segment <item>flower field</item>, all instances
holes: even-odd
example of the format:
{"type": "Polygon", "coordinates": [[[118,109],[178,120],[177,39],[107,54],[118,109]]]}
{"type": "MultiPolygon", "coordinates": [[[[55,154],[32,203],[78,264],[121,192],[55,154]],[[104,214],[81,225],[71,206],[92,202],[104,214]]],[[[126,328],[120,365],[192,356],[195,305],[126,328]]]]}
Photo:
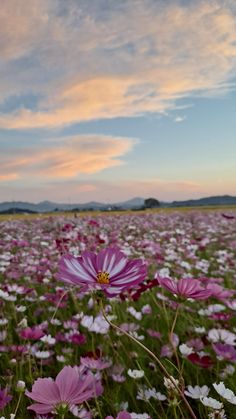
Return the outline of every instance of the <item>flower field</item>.
{"type": "Polygon", "coordinates": [[[83,215],[9,219],[0,222],[0,419],[100,418],[105,419],[236,418],[236,324],[235,320],[236,306],[235,286],[236,282],[236,210],[182,211],[83,215]]]}

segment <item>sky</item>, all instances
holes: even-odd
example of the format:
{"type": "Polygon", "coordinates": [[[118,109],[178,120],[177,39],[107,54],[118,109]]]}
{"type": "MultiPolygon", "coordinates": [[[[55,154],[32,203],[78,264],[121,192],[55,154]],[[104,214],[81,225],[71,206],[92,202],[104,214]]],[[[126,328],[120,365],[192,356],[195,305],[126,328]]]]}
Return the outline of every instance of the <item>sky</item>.
{"type": "Polygon", "coordinates": [[[1,0],[0,19],[0,201],[23,201],[38,202],[44,200],[67,203],[81,203],[93,200],[104,202],[119,202],[135,197],[154,197],[163,201],[169,201],[227,194],[236,196],[236,0],[8,0],[1,0]]]}

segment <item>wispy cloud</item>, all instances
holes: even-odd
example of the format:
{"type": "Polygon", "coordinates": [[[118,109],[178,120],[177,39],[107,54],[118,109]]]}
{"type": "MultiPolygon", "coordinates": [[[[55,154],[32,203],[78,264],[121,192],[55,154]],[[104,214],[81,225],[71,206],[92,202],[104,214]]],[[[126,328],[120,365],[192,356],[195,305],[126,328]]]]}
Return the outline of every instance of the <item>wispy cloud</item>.
{"type": "MultiPolygon", "coordinates": [[[[51,139],[45,143],[27,147],[27,149],[17,148],[3,152],[0,158],[1,163],[0,168],[0,181],[19,179],[26,179],[26,184],[36,177],[39,180],[74,178],[78,175],[83,174],[90,175],[101,171],[108,168],[124,164],[122,157],[131,150],[138,140],[129,138],[97,135],[80,135],[65,138],[51,139]]],[[[91,191],[91,184],[89,188],[91,191]]]]}
{"type": "Polygon", "coordinates": [[[1,80],[0,84],[1,96],[0,101],[5,102],[17,94],[17,106],[0,115],[0,127],[8,129],[37,128],[62,126],[92,119],[135,116],[146,113],[165,112],[178,106],[178,99],[190,96],[220,94],[230,88],[230,82],[235,74],[236,42],[236,12],[234,4],[231,0],[206,2],[200,1],[190,1],[185,4],[181,1],[167,2],[152,0],[127,0],[123,2],[112,2],[112,7],[102,7],[106,2],[100,0],[93,2],[69,0],[65,2],[53,0],[33,0],[26,4],[23,0],[4,0],[1,4],[0,27],[0,51],[3,62],[0,67],[1,80]],[[37,98],[35,108],[24,106],[23,94],[34,94],[37,98]]]}

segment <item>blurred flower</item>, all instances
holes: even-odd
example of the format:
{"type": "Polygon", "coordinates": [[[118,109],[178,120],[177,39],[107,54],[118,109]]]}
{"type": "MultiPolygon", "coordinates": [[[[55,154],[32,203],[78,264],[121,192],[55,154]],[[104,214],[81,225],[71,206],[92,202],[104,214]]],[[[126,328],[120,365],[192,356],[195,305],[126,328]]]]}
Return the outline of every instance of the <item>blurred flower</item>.
{"type": "Polygon", "coordinates": [[[65,412],[74,408],[78,404],[83,403],[91,398],[99,396],[103,390],[101,383],[97,381],[92,373],[79,374],[78,369],[69,366],[65,366],[56,377],[55,381],[50,378],[41,378],[37,379],[32,388],[32,392],[26,391],[25,393],[27,397],[29,397],[37,402],[29,406],[28,409],[32,410],[39,414],[52,413],[61,411],[65,412]]]}
{"type": "Polygon", "coordinates": [[[179,345],[179,349],[181,353],[183,356],[187,356],[194,352],[192,347],[190,347],[187,345],[183,343],[184,344],[179,345]]]}
{"type": "Polygon", "coordinates": [[[29,327],[28,327],[20,331],[20,336],[25,339],[32,340],[37,340],[44,336],[44,333],[40,327],[36,326],[31,328],[29,327]]]}
{"type": "Polygon", "coordinates": [[[214,328],[208,331],[208,339],[212,342],[222,342],[226,344],[233,345],[235,345],[236,343],[236,334],[229,331],[225,329],[218,329],[214,328]]]}
{"type": "Polygon", "coordinates": [[[213,386],[219,395],[225,399],[229,402],[235,405],[236,405],[236,397],[232,390],[226,388],[223,382],[221,382],[218,384],[214,383],[213,386]]]}
{"type": "Polygon", "coordinates": [[[201,398],[200,399],[200,400],[204,406],[209,407],[215,410],[219,410],[222,409],[223,405],[224,404],[211,397],[203,397],[201,398]]]}
{"type": "Polygon", "coordinates": [[[201,286],[201,282],[199,280],[191,278],[182,278],[177,281],[175,281],[169,278],[163,278],[159,277],[158,279],[159,285],[163,287],[174,294],[175,294],[180,297],[190,298],[200,300],[207,299],[211,295],[211,291],[206,289],[201,286]]]}
{"type": "Polygon", "coordinates": [[[232,362],[236,362],[236,351],[234,347],[232,345],[220,343],[219,342],[217,343],[212,344],[212,346],[216,354],[224,359],[225,359],[232,362]]]}
{"type": "Polygon", "coordinates": [[[128,369],[127,373],[131,378],[138,379],[143,377],[144,375],[144,371],[142,370],[137,370],[133,369],[135,370],[128,369]]]}
{"type": "Polygon", "coordinates": [[[1,391],[1,386],[0,389],[0,408],[1,410],[4,409],[7,404],[12,400],[12,396],[8,394],[8,390],[6,388],[2,390],[1,391]]]}
{"type": "Polygon", "coordinates": [[[205,385],[201,387],[197,385],[193,387],[190,385],[188,385],[187,388],[188,389],[184,391],[185,395],[194,399],[201,399],[199,398],[208,396],[209,392],[209,390],[208,386],[205,385]]]}
{"type": "Polygon", "coordinates": [[[207,355],[200,353],[191,353],[191,354],[187,356],[188,360],[189,360],[194,364],[199,366],[203,368],[208,368],[212,366],[213,364],[213,362],[211,358],[207,355]]]}

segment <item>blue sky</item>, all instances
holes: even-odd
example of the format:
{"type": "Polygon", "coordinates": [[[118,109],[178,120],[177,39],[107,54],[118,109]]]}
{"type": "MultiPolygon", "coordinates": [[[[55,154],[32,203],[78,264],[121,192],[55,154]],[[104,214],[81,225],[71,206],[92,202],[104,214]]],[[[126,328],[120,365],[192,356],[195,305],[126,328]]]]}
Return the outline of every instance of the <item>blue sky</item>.
{"type": "Polygon", "coordinates": [[[152,196],[166,201],[220,194],[236,195],[236,124],[235,120],[236,100],[235,84],[236,72],[236,5],[232,0],[192,1],[126,0],[121,2],[104,0],[79,1],[73,0],[7,0],[1,4],[0,32],[0,200],[25,200],[37,202],[46,199],[62,202],[82,202],[93,200],[116,202],[136,196],[148,197],[152,196]]]}

